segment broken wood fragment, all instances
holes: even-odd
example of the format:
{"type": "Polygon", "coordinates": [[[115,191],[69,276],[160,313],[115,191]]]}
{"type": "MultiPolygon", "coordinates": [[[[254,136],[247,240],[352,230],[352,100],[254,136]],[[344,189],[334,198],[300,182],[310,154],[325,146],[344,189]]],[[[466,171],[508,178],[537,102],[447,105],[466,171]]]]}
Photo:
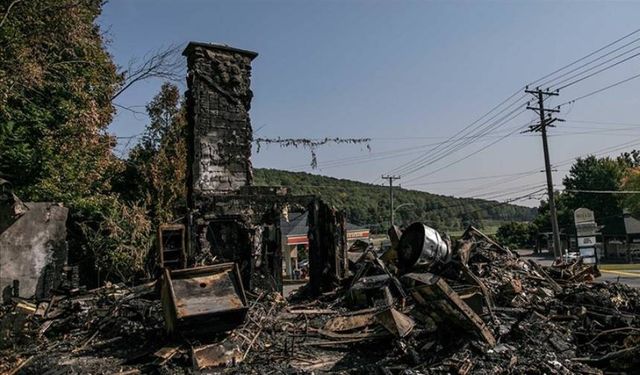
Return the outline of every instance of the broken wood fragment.
{"type": "Polygon", "coordinates": [[[415,322],[409,317],[393,308],[389,308],[375,315],[375,319],[392,334],[398,337],[403,338],[410,334],[415,326],[415,322]]]}
{"type": "Polygon", "coordinates": [[[495,338],[484,322],[460,297],[443,279],[435,275],[428,273],[411,273],[403,276],[403,280],[408,286],[412,288],[414,297],[419,303],[427,308],[433,310],[432,317],[439,321],[448,321],[462,328],[471,329],[478,334],[491,346],[495,346],[496,342],[495,338]]]}
{"type": "Polygon", "coordinates": [[[194,369],[199,370],[216,367],[225,366],[232,366],[242,361],[243,357],[238,347],[226,342],[219,344],[214,344],[198,347],[192,349],[192,360],[194,369]]]}
{"type": "Polygon", "coordinates": [[[324,328],[326,330],[337,332],[349,331],[362,328],[370,325],[374,323],[376,314],[373,312],[368,312],[362,314],[343,316],[338,316],[333,318],[329,320],[325,323],[324,328]]]}

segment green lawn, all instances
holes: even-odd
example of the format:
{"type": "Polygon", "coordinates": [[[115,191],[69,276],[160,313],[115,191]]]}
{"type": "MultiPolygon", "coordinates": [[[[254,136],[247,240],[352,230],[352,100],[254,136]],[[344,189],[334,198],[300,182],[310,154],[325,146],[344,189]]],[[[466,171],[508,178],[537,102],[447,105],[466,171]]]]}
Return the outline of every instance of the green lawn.
{"type": "Polygon", "coordinates": [[[603,270],[617,270],[621,271],[626,270],[640,270],[640,264],[636,263],[626,264],[627,263],[623,264],[601,264],[600,263],[599,268],[603,270]]]}
{"type": "MultiPolygon", "coordinates": [[[[485,225],[483,229],[480,229],[481,232],[487,235],[494,235],[496,234],[499,227],[499,225],[485,225]]],[[[452,237],[456,237],[457,238],[461,237],[464,234],[464,230],[458,230],[454,231],[444,231],[452,237]]]]}

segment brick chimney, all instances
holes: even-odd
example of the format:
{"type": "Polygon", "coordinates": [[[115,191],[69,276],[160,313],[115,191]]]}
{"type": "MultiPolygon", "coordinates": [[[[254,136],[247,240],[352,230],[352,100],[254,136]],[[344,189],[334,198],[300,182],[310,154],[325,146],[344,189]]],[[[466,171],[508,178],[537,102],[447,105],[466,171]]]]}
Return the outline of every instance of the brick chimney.
{"type": "Polygon", "coordinates": [[[187,111],[188,121],[188,166],[187,177],[189,206],[193,208],[197,207],[199,202],[210,197],[235,193],[244,186],[251,186],[253,178],[251,160],[252,129],[248,112],[253,94],[250,88],[251,63],[258,53],[217,44],[190,42],[182,54],[187,57],[188,71],[187,111]]]}

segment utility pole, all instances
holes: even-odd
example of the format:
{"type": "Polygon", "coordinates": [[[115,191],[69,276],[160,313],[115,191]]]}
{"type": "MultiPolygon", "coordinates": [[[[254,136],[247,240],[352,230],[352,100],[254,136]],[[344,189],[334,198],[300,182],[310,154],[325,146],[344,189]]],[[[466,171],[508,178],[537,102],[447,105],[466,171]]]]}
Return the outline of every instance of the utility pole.
{"type": "Polygon", "coordinates": [[[389,186],[390,208],[390,228],[393,227],[394,223],[394,206],[393,185],[393,181],[396,180],[400,179],[400,176],[390,175],[382,175],[382,179],[387,179],[389,182],[389,186]]]}
{"type": "Polygon", "coordinates": [[[557,259],[561,258],[562,254],[560,235],[556,209],[550,160],[548,147],[547,132],[547,127],[553,127],[554,122],[563,120],[552,117],[551,113],[559,112],[559,109],[550,109],[544,107],[544,99],[549,96],[557,96],[558,92],[545,91],[537,87],[535,90],[526,89],[525,92],[536,96],[538,107],[527,106],[527,109],[533,110],[539,114],[540,123],[530,126],[529,132],[540,132],[542,136],[547,186],[549,201],[550,217],[553,234],[554,257],[557,259]]]}

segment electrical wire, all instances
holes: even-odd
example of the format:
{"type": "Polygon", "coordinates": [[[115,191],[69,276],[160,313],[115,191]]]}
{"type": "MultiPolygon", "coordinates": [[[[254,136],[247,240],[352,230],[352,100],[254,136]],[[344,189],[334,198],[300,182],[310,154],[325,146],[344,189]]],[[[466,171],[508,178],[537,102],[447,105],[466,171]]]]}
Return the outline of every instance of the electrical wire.
{"type": "MultiPolygon", "coordinates": [[[[410,174],[417,170],[433,163],[434,158],[428,159],[429,154],[437,151],[439,147],[429,151],[422,156],[414,159],[410,161],[403,166],[392,169],[389,173],[406,174],[410,174]]],[[[530,86],[534,84],[550,77],[594,55],[639,32],[640,28],[632,32],[577,60],[558,69],[531,83],[530,86]]],[[[631,44],[639,40],[639,37],[629,42],[581,66],[552,79],[544,83],[549,83],[567,75],[593,63],[594,62],[614,53],[631,44]]],[[[637,54],[615,63],[589,75],[581,78],[564,86],[564,88],[569,86],[622,63],[638,55],[637,54]]],[[[581,75],[588,71],[603,65],[638,48],[636,47],[605,61],[578,74],[581,75]]],[[[467,141],[467,144],[463,144],[457,147],[453,146],[439,153],[439,156],[451,154],[469,144],[467,141]]],[[[517,91],[508,98],[493,108],[478,120],[482,119],[517,95],[517,91]]],[[[477,120],[452,136],[453,139],[478,122],[477,120]]],[[[435,156],[436,161],[441,159],[435,156]]],[[[567,82],[565,79],[559,83],[567,82]]],[[[576,77],[577,75],[570,78],[569,79],[576,77]]]]}
{"type": "Polygon", "coordinates": [[[601,69],[588,75],[575,80],[556,89],[557,90],[562,90],[573,85],[600,73],[609,69],[610,69],[638,56],[640,56],[640,53],[635,54],[604,68],[601,69]]]}
{"type": "Polygon", "coordinates": [[[587,94],[580,96],[568,101],[561,104],[557,106],[558,108],[565,105],[575,103],[575,102],[591,96],[612,88],[630,81],[632,80],[640,77],[640,73],[635,75],[602,88],[591,92],[587,94]]]}
{"type": "Polygon", "coordinates": [[[625,35],[618,39],[613,41],[602,47],[564,66],[542,77],[535,81],[531,82],[528,86],[532,87],[539,82],[556,74],[564,70],[569,67],[578,63],[612,46],[623,40],[624,40],[640,32],[640,28],[625,35]]]}
{"type": "MultiPolygon", "coordinates": [[[[528,123],[501,137],[482,148],[468,154],[463,157],[458,159],[432,171],[426,174],[421,175],[413,178],[407,181],[408,182],[414,181],[422,178],[430,176],[442,170],[451,166],[467,159],[481,152],[503,140],[508,137],[517,133],[528,126],[530,124],[528,123]]],[[[508,120],[509,121],[520,115],[525,110],[523,110],[515,116],[508,120]]],[[[435,160],[437,161],[442,158],[435,160]]]]}
{"type": "MultiPolygon", "coordinates": [[[[467,140],[462,140],[460,143],[453,145],[441,150],[429,158],[424,159],[416,164],[407,168],[406,167],[401,170],[394,173],[408,175],[436,162],[443,159],[443,158],[452,154],[488,135],[491,131],[500,127],[512,120],[516,118],[526,111],[517,107],[496,121],[488,125],[488,127],[478,129],[473,135],[472,137],[467,140]]],[[[504,136],[499,138],[500,141],[505,138],[504,136]]],[[[513,134],[513,132],[508,134],[509,135],[513,134]]]]}
{"type": "MultiPolygon", "coordinates": [[[[538,86],[543,87],[549,85],[550,83],[554,83],[553,85],[548,87],[556,86],[572,78],[567,78],[566,80],[559,82],[553,82],[579,70],[595,62],[612,54],[640,40],[640,38],[636,38],[630,42],[623,45],[611,51],[592,60],[573,69],[566,72],[561,75],[554,78],[538,85],[538,86]]],[[[637,46],[618,55],[587,70],[594,69],[605,64],[634,50],[640,48],[640,46],[637,46]]],[[[582,74],[587,71],[583,71],[577,75],[582,74]]]]}
{"type": "Polygon", "coordinates": [[[618,191],[612,190],[591,190],[571,189],[565,189],[564,192],[583,193],[604,194],[640,194],[640,190],[622,190],[618,191]]]}
{"type": "MultiPolygon", "coordinates": [[[[492,108],[487,112],[468,125],[463,128],[447,139],[447,142],[458,142],[458,136],[465,133],[469,129],[484,119],[503,105],[508,102],[520,93],[522,92],[522,88],[517,90],[507,98],[492,108]]],[[[397,171],[410,166],[419,163],[427,158],[430,154],[439,150],[438,146],[433,149],[429,150],[419,157],[415,158],[404,164],[391,170],[387,171],[387,174],[396,173],[400,173],[397,171]]],[[[484,121],[481,125],[491,120],[496,116],[504,112],[504,109],[488,119],[484,121]]],[[[516,100],[519,101],[527,96],[522,96],[516,100]]],[[[514,104],[512,103],[508,108],[509,108],[514,104]]]]}

